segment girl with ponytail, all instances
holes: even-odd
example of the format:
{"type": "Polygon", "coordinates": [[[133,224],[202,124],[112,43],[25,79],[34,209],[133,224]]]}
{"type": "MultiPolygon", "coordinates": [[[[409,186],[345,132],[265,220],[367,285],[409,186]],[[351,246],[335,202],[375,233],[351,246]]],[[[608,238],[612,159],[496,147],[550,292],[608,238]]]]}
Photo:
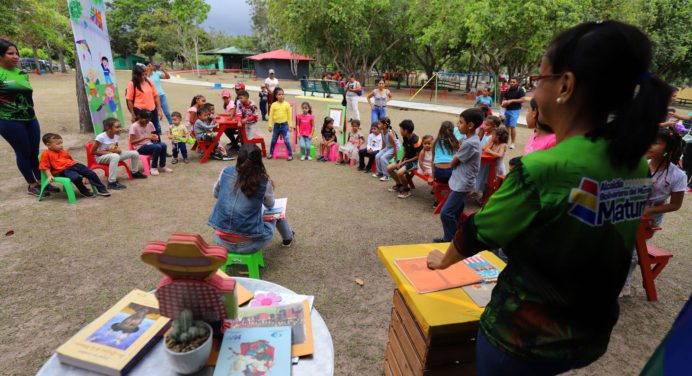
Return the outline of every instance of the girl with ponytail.
{"type": "Polygon", "coordinates": [[[293,245],[295,233],[291,228],[286,218],[269,221],[264,221],[262,217],[262,207],[273,208],[275,203],[273,183],[269,177],[263,164],[261,150],[254,144],[245,144],[239,150],[236,166],[229,166],[224,168],[214,186],[213,195],[217,200],[207,223],[215,230],[217,244],[225,247],[229,252],[247,254],[253,253],[267,246],[273,237],[275,228],[279,231],[282,238],[282,246],[289,247],[293,245]]]}
{"type": "Polygon", "coordinates": [[[605,353],[612,329],[618,318],[618,297],[627,276],[636,236],[651,187],[645,153],[656,138],[659,123],[664,119],[671,90],[669,86],[649,73],[652,51],[650,39],[636,27],[615,21],[581,24],[557,34],[541,60],[540,75],[531,78],[538,83],[534,97],[538,105],[538,123],[555,132],[557,146],[523,156],[485,206],[460,225],[445,254],[436,250],[428,254],[428,268],[443,269],[482,250],[502,248],[508,260],[482,316],[476,342],[477,375],[553,375],[589,365],[605,353]],[[603,82],[608,82],[612,90],[602,91],[603,82]]]}
{"type": "Polygon", "coordinates": [[[646,209],[643,214],[653,217],[655,225],[660,226],[665,213],[676,211],[680,209],[682,205],[687,185],[687,176],[677,165],[681,157],[684,143],[680,134],[673,127],[665,127],[659,129],[656,139],[647,152],[649,160],[649,169],[651,173],[653,182],[653,189],[646,209]],[[666,203],[669,197],[671,202],[666,203]]]}

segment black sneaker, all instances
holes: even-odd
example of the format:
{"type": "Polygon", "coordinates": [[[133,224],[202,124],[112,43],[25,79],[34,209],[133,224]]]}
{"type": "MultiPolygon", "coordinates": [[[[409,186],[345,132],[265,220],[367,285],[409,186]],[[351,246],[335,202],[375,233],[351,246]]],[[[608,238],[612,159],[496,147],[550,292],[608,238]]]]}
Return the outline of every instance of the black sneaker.
{"type": "Polygon", "coordinates": [[[44,192],[46,192],[58,193],[62,191],[57,187],[50,184],[49,184],[45,187],[44,192]]]}
{"type": "Polygon", "coordinates": [[[433,243],[442,243],[447,242],[442,238],[434,238],[433,241],[433,243]]]}
{"type": "Polygon", "coordinates": [[[119,183],[120,182],[114,181],[116,182],[109,182],[107,188],[113,190],[120,190],[128,188],[126,186],[119,183]]]}
{"type": "Polygon", "coordinates": [[[111,195],[111,193],[104,187],[97,187],[97,193],[100,197],[101,196],[107,197],[111,195]]]}
{"type": "Polygon", "coordinates": [[[134,179],[145,179],[148,177],[145,174],[140,171],[137,171],[132,174],[132,175],[134,179]]]}
{"type": "MultiPolygon", "coordinates": [[[[37,197],[40,196],[40,187],[37,185],[32,188],[33,187],[29,187],[27,190],[27,194],[32,195],[37,197]]],[[[45,197],[50,196],[50,192],[44,190],[43,197],[45,197]]]]}
{"type": "Polygon", "coordinates": [[[293,235],[291,239],[283,240],[282,243],[282,247],[290,248],[294,243],[295,241],[295,231],[292,231],[292,235],[293,235]]]}
{"type": "Polygon", "coordinates": [[[83,197],[90,198],[94,198],[95,196],[93,192],[87,189],[83,190],[85,191],[79,190],[78,191],[83,197]]]}

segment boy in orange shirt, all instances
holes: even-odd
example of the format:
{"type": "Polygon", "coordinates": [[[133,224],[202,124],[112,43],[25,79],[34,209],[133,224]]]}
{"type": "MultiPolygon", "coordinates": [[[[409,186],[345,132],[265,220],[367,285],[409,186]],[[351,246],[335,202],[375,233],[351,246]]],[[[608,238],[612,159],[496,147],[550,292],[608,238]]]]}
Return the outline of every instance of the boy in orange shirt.
{"type": "Polygon", "coordinates": [[[86,178],[96,187],[98,196],[110,196],[109,192],[100,180],[95,172],[89,169],[84,165],[73,160],[71,156],[67,151],[63,149],[63,141],[60,135],[52,133],[47,133],[41,139],[48,149],[42,153],[39,163],[39,169],[45,172],[49,182],[53,181],[54,176],[60,176],[69,178],[76,187],[82,196],[91,198],[95,196],[83,183],[81,179],[86,178]]]}

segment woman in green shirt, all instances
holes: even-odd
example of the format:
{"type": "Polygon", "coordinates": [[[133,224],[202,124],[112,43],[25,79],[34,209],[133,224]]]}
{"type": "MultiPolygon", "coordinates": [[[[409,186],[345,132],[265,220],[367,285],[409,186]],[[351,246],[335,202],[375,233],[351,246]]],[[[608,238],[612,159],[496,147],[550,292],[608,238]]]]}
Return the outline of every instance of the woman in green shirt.
{"type": "MultiPolygon", "coordinates": [[[[19,54],[16,45],[6,39],[0,39],[0,134],[12,147],[16,155],[16,162],[20,171],[29,185],[27,193],[38,196],[40,191],[39,183],[40,177],[38,166],[38,159],[40,136],[40,128],[34,112],[32,94],[33,90],[29,82],[27,73],[17,68],[19,61],[19,54]]],[[[57,191],[57,188],[48,185],[48,191],[57,191]]]]}
{"type": "Polygon", "coordinates": [[[556,147],[524,156],[486,206],[460,226],[446,253],[434,251],[428,255],[428,266],[433,269],[445,268],[482,250],[502,248],[509,258],[480,320],[476,355],[478,375],[552,375],[588,365],[605,353],[612,329],[618,318],[618,295],[626,279],[636,234],[651,186],[644,154],[655,138],[658,125],[665,117],[671,87],[648,73],[652,52],[649,38],[635,27],[615,21],[582,24],[558,34],[542,59],[535,96],[540,111],[538,120],[556,132],[556,147]],[[602,91],[603,82],[610,82],[613,91],[602,91]]]}

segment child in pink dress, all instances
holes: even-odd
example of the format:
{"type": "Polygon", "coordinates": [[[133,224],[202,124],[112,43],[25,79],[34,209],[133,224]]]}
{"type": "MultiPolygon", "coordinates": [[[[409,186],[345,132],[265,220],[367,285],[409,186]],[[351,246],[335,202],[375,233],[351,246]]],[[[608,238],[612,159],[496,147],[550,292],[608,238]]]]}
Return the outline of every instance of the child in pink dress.
{"type": "Polygon", "coordinates": [[[302,113],[297,116],[298,121],[299,143],[301,151],[301,160],[312,160],[311,155],[312,137],[314,130],[314,116],[312,112],[310,104],[306,102],[301,103],[302,113]]]}
{"type": "Polygon", "coordinates": [[[527,127],[531,129],[536,129],[530,137],[523,151],[523,155],[526,155],[536,151],[549,149],[556,145],[556,135],[544,127],[541,127],[538,121],[538,106],[536,100],[532,99],[526,115],[527,127]]]}

